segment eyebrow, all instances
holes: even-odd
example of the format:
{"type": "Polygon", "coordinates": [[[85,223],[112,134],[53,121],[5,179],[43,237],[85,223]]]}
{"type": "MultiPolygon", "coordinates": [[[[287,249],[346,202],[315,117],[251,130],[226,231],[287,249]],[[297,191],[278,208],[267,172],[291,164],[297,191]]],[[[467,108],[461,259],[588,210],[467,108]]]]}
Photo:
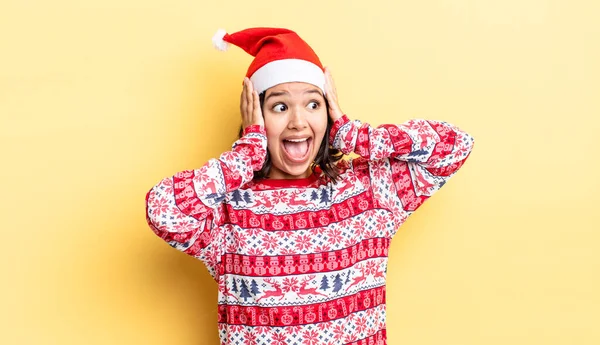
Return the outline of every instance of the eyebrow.
{"type": "Polygon", "coordinates": [[[278,92],[273,92],[265,98],[265,103],[269,98],[274,97],[280,96],[288,94],[288,95],[290,94],[286,91],[282,91],[278,92]]]}
{"type": "MultiPolygon", "coordinates": [[[[278,92],[273,92],[270,94],[265,98],[265,103],[269,98],[274,97],[286,95],[289,95],[289,92],[285,91],[282,91],[278,92]]],[[[305,90],[303,94],[316,93],[320,95],[322,95],[320,91],[316,89],[310,89],[306,91],[305,90]]]]}

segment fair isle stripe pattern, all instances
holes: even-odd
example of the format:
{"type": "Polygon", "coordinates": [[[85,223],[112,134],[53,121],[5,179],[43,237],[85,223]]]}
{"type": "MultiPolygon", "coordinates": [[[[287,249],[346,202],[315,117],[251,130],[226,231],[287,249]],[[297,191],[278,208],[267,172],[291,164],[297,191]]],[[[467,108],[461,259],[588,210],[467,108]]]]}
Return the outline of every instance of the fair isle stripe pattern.
{"type": "Polygon", "coordinates": [[[201,169],[183,171],[161,181],[146,195],[147,221],[155,233],[175,248],[201,260],[218,284],[218,324],[222,344],[309,345],[326,344],[386,344],[385,305],[386,300],[385,285],[389,244],[400,225],[458,171],[473,149],[473,137],[446,122],[414,119],[399,125],[383,125],[376,128],[344,117],[334,123],[330,139],[332,145],[347,154],[353,152],[358,158],[339,162],[341,181],[333,182],[317,172],[314,179],[274,184],[252,179],[254,171],[262,166],[266,152],[266,139],[263,128],[255,126],[246,129],[243,137],[234,143],[232,150],[208,162],[201,169]]]}
{"type": "Polygon", "coordinates": [[[232,325],[265,326],[281,326],[310,324],[344,318],[355,312],[368,310],[379,306],[385,302],[385,287],[381,287],[362,291],[355,294],[327,302],[302,305],[290,307],[285,306],[267,307],[242,306],[234,305],[221,305],[219,308],[218,321],[232,325]]]}
{"type": "MultiPolygon", "coordinates": [[[[308,274],[341,270],[362,260],[377,257],[387,257],[390,240],[386,238],[369,238],[349,247],[338,250],[307,254],[266,256],[260,255],[243,255],[228,253],[224,256],[221,274],[242,274],[247,277],[258,276],[286,276],[296,274],[308,274]]],[[[297,236],[296,245],[307,247],[313,241],[309,234],[297,236]]],[[[276,237],[266,236],[263,241],[268,246],[277,246],[281,244],[276,237]]],[[[317,240],[319,244],[324,245],[323,241],[317,240]]]]}
{"type": "MultiPolygon", "coordinates": [[[[287,345],[333,345],[348,344],[371,345],[386,345],[385,306],[381,305],[377,307],[351,314],[346,318],[314,323],[303,326],[292,325],[285,327],[261,326],[254,327],[243,325],[230,325],[223,323],[219,323],[220,336],[223,344],[248,345],[260,344],[287,345]]],[[[277,317],[276,313],[272,312],[273,318],[277,317]]]]}

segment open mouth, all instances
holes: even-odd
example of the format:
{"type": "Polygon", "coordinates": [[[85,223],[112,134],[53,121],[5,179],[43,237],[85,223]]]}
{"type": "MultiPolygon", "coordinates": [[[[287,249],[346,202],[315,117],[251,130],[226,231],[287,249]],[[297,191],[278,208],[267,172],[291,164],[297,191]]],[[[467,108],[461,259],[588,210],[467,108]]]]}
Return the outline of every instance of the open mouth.
{"type": "Polygon", "coordinates": [[[289,138],[283,140],[283,148],[286,155],[289,160],[296,163],[301,163],[306,161],[309,155],[312,142],[312,137],[307,137],[303,138],[289,138]]]}

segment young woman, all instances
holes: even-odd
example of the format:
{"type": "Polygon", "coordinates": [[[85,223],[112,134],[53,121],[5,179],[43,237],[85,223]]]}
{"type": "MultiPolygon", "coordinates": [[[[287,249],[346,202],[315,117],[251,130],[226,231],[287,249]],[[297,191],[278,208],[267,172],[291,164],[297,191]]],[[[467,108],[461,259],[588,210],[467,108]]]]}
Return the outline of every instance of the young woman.
{"type": "Polygon", "coordinates": [[[390,241],[400,225],[426,200],[442,187],[462,165],[471,152],[474,138],[452,125],[438,121],[414,119],[399,125],[384,125],[374,128],[344,115],[339,106],[333,80],[312,49],[294,31],[272,28],[252,28],[229,35],[221,31],[213,41],[223,49],[227,42],[239,46],[255,57],[244,80],[240,104],[243,132],[230,150],[198,169],[182,171],[160,182],[147,193],[147,221],[154,232],[172,246],[203,261],[218,285],[218,325],[222,344],[386,344],[385,308],[387,255],[390,241]],[[357,158],[344,160],[340,155],[355,153],[357,158]]]}

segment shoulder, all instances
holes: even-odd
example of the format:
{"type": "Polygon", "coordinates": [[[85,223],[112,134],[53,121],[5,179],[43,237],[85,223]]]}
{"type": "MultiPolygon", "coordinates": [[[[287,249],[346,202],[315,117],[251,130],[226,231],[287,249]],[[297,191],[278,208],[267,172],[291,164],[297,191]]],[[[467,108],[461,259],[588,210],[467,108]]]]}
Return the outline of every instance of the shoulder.
{"type": "Polygon", "coordinates": [[[370,165],[372,162],[362,157],[357,157],[355,158],[344,159],[337,162],[336,165],[340,173],[340,181],[347,181],[356,179],[366,185],[370,184],[370,173],[371,169],[370,165]]]}

